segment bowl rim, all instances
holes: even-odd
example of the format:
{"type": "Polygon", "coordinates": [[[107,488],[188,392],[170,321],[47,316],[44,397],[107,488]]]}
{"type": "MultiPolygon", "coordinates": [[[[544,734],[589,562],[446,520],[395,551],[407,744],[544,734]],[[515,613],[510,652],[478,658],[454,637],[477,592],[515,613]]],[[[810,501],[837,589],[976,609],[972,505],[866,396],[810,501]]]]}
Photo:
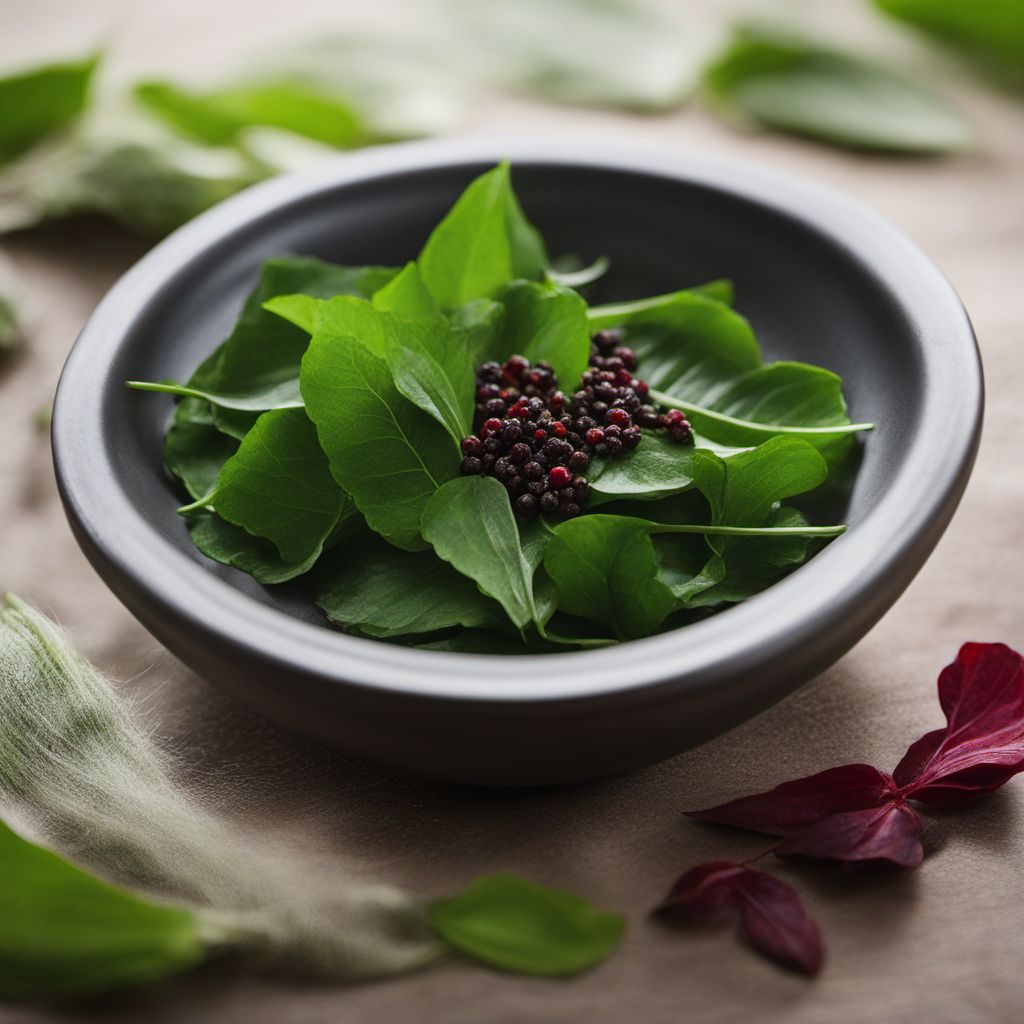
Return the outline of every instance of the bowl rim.
{"type": "MultiPolygon", "coordinates": [[[[194,219],[154,247],[116,282],[87,321],[67,360],[56,392],[51,441],[59,490],[74,531],[100,574],[129,580],[150,602],[215,644],[244,647],[271,665],[370,691],[461,701],[517,703],[575,700],[665,687],[695,692],[794,653],[840,622],[878,618],[912,579],[943,532],[966,485],[979,441],[984,399],[981,359],[970,321],[950,282],[904,234],[874,212],[830,187],[729,159],[659,146],[609,145],[608,139],[485,137],[396,144],[347,154],[249,188],[194,219]],[[104,445],[105,404],[94,399],[109,383],[109,367],[126,333],[168,280],[200,254],[287,207],[372,179],[442,168],[492,164],[504,159],[533,166],[571,166],[636,173],[700,185],[768,208],[828,238],[880,281],[919,336],[928,385],[921,402],[921,422],[898,475],[867,516],[793,574],[762,593],[703,621],[652,637],[599,649],[551,654],[503,656],[424,651],[357,637],[301,620],[255,600],[189,557],[149,524],[122,489],[113,465],[117,454],[104,445]]],[[[138,398],[125,388],[125,402],[138,398]]]]}

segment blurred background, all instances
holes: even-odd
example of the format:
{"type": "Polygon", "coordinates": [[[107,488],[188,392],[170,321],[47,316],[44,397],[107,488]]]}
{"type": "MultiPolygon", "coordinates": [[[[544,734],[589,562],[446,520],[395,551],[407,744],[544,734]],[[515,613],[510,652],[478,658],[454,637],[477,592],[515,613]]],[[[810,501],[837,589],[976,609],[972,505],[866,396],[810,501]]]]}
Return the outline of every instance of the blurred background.
{"type": "MultiPolygon", "coordinates": [[[[794,777],[843,760],[891,763],[906,744],[901,727],[934,716],[934,673],[964,638],[1023,644],[1019,583],[1024,565],[1024,476],[1018,472],[1024,427],[1021,282],[1024,260],[1024,0],[286,0],[0,0],[0,560],[0,582],[71,626],[81,651],[123,680],[229,811],[242,787],[252,827],[296,837],[302,850],[374,861],[387,878],[433,893],[490,869],[505,868],[583,889],[596,901],[619,906],[642,882],[672,877],[686,858],[676,817],[693,780],[728,776],[735,792],[760,789],[766,774],[794,777]],[[367,145],[408,138],[487,133],[602,137],[613,151],[642,143],[729,156],[837,186],[895,222],[948,273],[979,332],[989,389],[985,439],[962,509],[927,566],[893,611],[847,658],[787,702],[708,746],[636,775],[581,789],[496,797],[395,778],[284,734],[238,708],[171,659],[122,608],[88,567],[68,531],[53,482],[47,433],[49,406],[61,367],[78,330],[106,289],[157,239],[205,207],[262,178],[367,145]],[[539,814],[572,827],[572,840],[537,825],[539,814]]],[[[639,897],[635,938],[623,955],[584,985],[542,989],[517,980],[447,973],[339,995],[351,1020],[397,1021],[417,1006],[430,1020],[480,1021],[475,1008],[515,993],[520,1010],[502,1019],[623,1021],[648,1006],[652,1019],[758,1019],[769,1004],[778,1020],[907,1021],[941,1001],[947,1021],[1018,1019],[1021,1002],[1016,905],[1006,898],[1016,869],[1004,824],[1022,819],[1008,799],[987,804],[977,838],[907,883],[851,892],[829,920],[836,968],[807,991],[746,957],[720,975],[676,972],[678,953],[645,933],[639,897]]],[[[255,989],[208,976],[180,983],[174,994],[195,1020],[293,1020],[295,992],[269,984],[255,989]]],[[[176,1019],[140,995],[138,1004],[94,1019],[176,1019]]],[[[314,993],[303,1006],[337,1014],[342,1006],[314,993]]]]}

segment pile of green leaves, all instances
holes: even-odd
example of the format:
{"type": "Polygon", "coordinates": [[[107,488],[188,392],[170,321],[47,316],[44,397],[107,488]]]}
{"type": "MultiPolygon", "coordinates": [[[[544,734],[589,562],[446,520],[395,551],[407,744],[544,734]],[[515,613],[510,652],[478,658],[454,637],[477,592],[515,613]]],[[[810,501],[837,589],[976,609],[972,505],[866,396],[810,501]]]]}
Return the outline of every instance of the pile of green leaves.
{"type": "Polygon", "coordinates": [[[419,646],[491,651],[554,650],[644,637],[685,623],[761,591],[809,558],[819,540],[842,532],[842,526],[813,526],[787,499],[816,490],[852,451],[855,432],[869,425],[849,423],[838,377],[826,370],[792,361],[764,364],[750,324],[728,304],[732,290],[725,282],[618,305],[592,306],[549,272],[545,246],[512,192],[507,164],[474,180],[430,236],[417,259],[403,268],[341,267],[302,257],[269,261],[230,336],[184,384],[132,382],[133,386],[180,396],[164,450],[167,467],[195,500],[183,507],[193,541],[205,555],[272,585],[303,577],[330,620],[352,633],[419,646]],[[637,451],[591,466],[588,514],[567,522],[516,521],[504,488],[492,477],[460,477],[460,439],[473,432],[474,366],[515,353],[550,362],[569,393],[587,365],[592,332],[613,326],[622,331],[660,405],[684,409],[697,431],[692,449],[648,431],[637,451]]]}

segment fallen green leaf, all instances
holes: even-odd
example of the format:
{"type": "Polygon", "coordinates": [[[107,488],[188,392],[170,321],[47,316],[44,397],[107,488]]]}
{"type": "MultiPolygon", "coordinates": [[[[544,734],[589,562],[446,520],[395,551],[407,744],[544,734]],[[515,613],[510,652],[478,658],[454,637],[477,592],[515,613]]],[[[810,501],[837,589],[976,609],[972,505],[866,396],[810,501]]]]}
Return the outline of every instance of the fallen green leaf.
{"type": "Polygon", "coordinates": [[[443,940],[464,955],[503,970],[533,975],[571,975],[590,969],[605,959],[619,943],[626,924],[620,915],[597,908],[574,894],[541,886],[511,874],[498,874],[478,879],[457,895],[434,903],[429,910],[431,926],[443,940]]]}

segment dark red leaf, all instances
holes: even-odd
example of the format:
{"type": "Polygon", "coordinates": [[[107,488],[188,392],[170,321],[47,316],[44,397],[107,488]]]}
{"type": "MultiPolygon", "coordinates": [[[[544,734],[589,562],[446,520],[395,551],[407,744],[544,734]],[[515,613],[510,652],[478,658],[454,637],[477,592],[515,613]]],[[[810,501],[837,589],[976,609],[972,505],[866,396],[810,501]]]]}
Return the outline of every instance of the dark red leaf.
{"type": "Polygon", "coordinates": [[[810,974],[817,974],[824,958],[822,942],[818,926],[807,913],[797,893],[787,884],[766,872],[729,861],[717,861],[695,867],[680,878],[656,912],[665,919],[682,924],[702,924],[730,917],[738,918],[741,932],[756,950],[784,966],[810,974]]]}
{"type": "Polygon", "coordinates": [[[1024,658],[1005,645],[969,643],[962,647],[955,662],[943,669],[938,682],[939,700],[947,719],[947,728],[931,732],[912,745],[894,772],[894,778],[906,796],[927,803],[945,803],[997,789],[1024,768],[1024,658]]]}
{"type": "Polygon", "coordinates": [[[923,850],[921,842],[922,822],[914,810],[900,800],[877,807],[846,812],[830,816],[786,839],[775,851],[781,856],[797,855],[846,861],[888,861],[901,866],[916,867],[923,861],[923,850]]]}
{"type": "Polygon", "coordinates": [[[688,816],[704,821],[736,826],[775,835],[790,836],[838,813],[879,807],[892,798],[896,788],[890,776],[867,764],[852,764],[825,770],[814,775],[784,783],[770,791],[736,800],[701,811],[687,812],[688,816]]]}

